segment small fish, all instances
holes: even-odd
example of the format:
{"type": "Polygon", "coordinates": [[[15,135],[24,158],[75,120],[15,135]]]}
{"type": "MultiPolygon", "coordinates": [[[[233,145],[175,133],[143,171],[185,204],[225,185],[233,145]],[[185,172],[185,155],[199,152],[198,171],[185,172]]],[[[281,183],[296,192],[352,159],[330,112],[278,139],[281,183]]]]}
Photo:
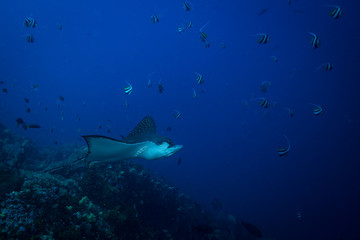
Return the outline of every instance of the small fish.
{"type": "Polygon", "coordinates": [[[24,101],[27,103],[31,102],[28,100],[30,99],[25,98],[24,97],[24,101]]]}
{"type": "Polygon", "coordinates": [[[178,29],[178,33],[182,33],[185,32],[185,28],[183,27],[178,27],[177,31],[178,29]]]}
{"type": "Polygon", "coordinates": [[[210,47],[210,43],[206,40],[205,39],[204,46],[205,48],[209,48],[210,47]]]}
{"type": "Polygon", "coordinates": [[[27,34],[26,37],[26,41],[30,43],[33,43],[35,40],[33,35],[31,34],[27,34]]]}
{"type": "Polygon", "coordinates": [[[111,130],[109,129],[106,130],[107,133],[111,133],[111,130]]]}
{"type": "Polygon", "coordinates": [[[30,113],[31,111],[30,107],[29,109],[28,107],[26,110],[27,113],[30,113]]]}
{"type": "Polygon", "coordinates": [[[267,92],[267,88],[272,86],[272,83],[269,81],[264,81],[261,83],[260,90],[264,93],[266,93],[267,92]]]}
{"type": "Polygon", "coordinates": [[[260,36],[259,37],[257,41],[259,44],[265,44],[269,42],[270,40],[270,39],[269,35],[264,33],[261,33],[256,35],[260,36]]]}
{"type": "Polygon", "coordinates": [[[330,6],[328,7],[333,7],[332,11],[330,12],[330,16],[334,18],[335,20],[340,18],[343,14],[343,13],[342,9],[338,6],[336,5],[332,5],[334,6],[330,6]]]}
{"type": "Polygon", "coordinates": [[[266,12],[267,14],[268,8],[265,8],[261,10],[257,15],[258,16],[264,15],[266,12]]]}
{"type": "Polygon", "coordinates": [[[319,66],[317,69],[318,70],[322,69],[323,71],[328,72],[326,71],[331,71],[333,68],[333,64],[329,62],[330,63],[325,63],[319,66]]]}
{"type": "Polygon", "coordinates": [[[8,90],[5,88],[3,88],[2,91],[4,93],[8,93],[8,90]]]}
{"type": "Polygon", "coordinates": [[[189,29],[193,27],[193,23],[190,21],[188,22],[187,22],[185,26],[187,30],[188,29],[189,29]]]}
{"type": "Polygon", "coordinates": [[[31,28],[29,27],[35,28],[37,25],[37,23],[35,19],[30,17],[26,17],[24,23],[24,24],[26,28],[31,28]]]}
{"type": "Polygon", "coordinates": [[[128,82],[127,81],[128,86],[124,88],[124,90],[125,94],[129,95],[133,92],[133,88],[131,84],[128,82]]]}
{"type": "Polygon", "coordinates": [[[200,32],[200,39],[202,42],[206,42],[207,36],[207,34],[201,31],[200,32]]]}
{"type": "Polygon", "coordinates": [[[183,8],[187,11],[191,11],[191,7],[189,3],[190,2],[184,1],[183,4],[183,8]]]}
{"type": "Polygon", "coordinates": [[[320,42],[319,38],[315,33],[309,32],[310,35],[312,35],[311,42],[311,46],[314,48],[312,49],[316,49],[320,47],[320,42]]]}
{"type": "Polygon", "coordinates": [[[224,49],[227,48],[226,44],[223,42],[221,42],[220,45],[220,47],[224,49]]]}
{"type": "Polygon", "coordinates": [[[324,111],[322,107],[318,105],[314,104],[311,104],[314,106],[313,110],[313,114],[319,116],[321,116],[322,115],[324,111]]]}
{"type": "Polygon", "coordinates": [[[4,84],[4,81],[0,81],[0,85],[4,84]]]}
{"type": "Polygon", "coordinates": [[[176,119],[181,119],[181,113],[177,110],[173,110],[175,111],[174,116],[176,119]]]}
{"type": "Polygon", "coordinates": [[[54,128],[51,128],[50,131],[52,134],[54,132],[54,128]]]}
{"type": "Polygon", "coordinates": [[[152,73],[148,74],[148,79],[149,77],[147,85],[148,88],[152,87],[151,76],[156,72],[150,72],[152,73]]]}
{"type": "Polygon", "coordinates": [[[271,57],[273,61],[273,62],[277,63],[278,62],[278,58],[275,56],[271,56],[271,57]]]}
{"type": "Polygon", "coordinates": [[[177,165],[181,165],[182,161],[182,158],[180,156],[177,161],[177,165]]]}
{"type": "Polygon", "coordinates": [[[200,28],[199,32],[200,36],[200,40],[203,42],[206,42],[207,36],[207,35],[204,31],[203,33],[203,29],[210,23],[208,22],[200,28]]]}
{"type": "Polygon", "coordinates": [[[204,83],[204,79],[202,75],[199,73],[195,72],[195,73],[197,76],[196,80],[198,84],[203,84],[204,83]]]}
{"type": "Polygon", "coordinates": [[[194,88],[192,88],[193,90],[193,98],[197,99],[198,97],[198,96],[194,88]]]}
{"type": "Polygon", "coordinates": [[[289,108],[285,108],[283,109],[287,110],[290,117],[294,117],[294,112],[289,108]]]}
{"type": "Polygon", "coordinates": [[[152,23],[156,24],[154,23],[159,23],[159,19],[157,15],[155,14],[152,16],[151,17],[151,18],[152,23]]]}
{"type": "Polygon", "coordinates": [[[162,94],[164,89],[163,85],[161,84],[161,80],[158,84],[158,90],[160,94],[162,94]]]}
{"type": "Polygon", "coordinates": [[[289,153],[290,149],[290,144],[289,140],[286,135],[283,136],[286,138],[288,145],[288,147],[286,148],[279,147],[277,150],[278,153],[280,157],[283,156],[287,155],[289,153]]]}
{"type": "Polygon", "coordinates": [[[129,108],[129,104],[127,100],[125,98],[124,102],[125,108],[128,109],[129,108]]]}
{"type": "Polygon", "coordinates": [[[38,84],[33,84],[31,87],[31,88],[33,91],[37,91],[37,90],[39,86],[38,84]]]}
{"type": "Polygon", "coordinates": [[[60,101],[64,102],[62,101],[64,101],[64,97],[63,96],[59,96],[60,101]]]}
{"type": "Polygon", "coordinates": [[[260,102],[259,105],[264,108],[266,109],[270,106],[270,102],[265,98],[260,98],[260,102]]]}
{"type": "Polygon", "coordinates": [[[171,131],[172,129],[171,125],[170,127],[169,125],[166,129],[166,131],[171,131]]]}
{"type": "Polygon", "coordinates": [[[38,128],[36,129],[41,128],[41,126],[37,124],[30,124],[26,126],[29,128],[38,128]]]}
{"type": "Polygon", "coordinates": [[[44,110],[47,111],[48,109],[47,105],[46,107],[45,105],[44,110]]]}
{"type": "Polygon", "coordinates": [[[25,124],[25,123],[22,118],[17,118],[16,121],[16,127],[18,127],[20,125],[25,124]]]}
{"type": "Polygon", "coordinates": [[[151,88],[152,86],[151,79],[149,78],[147,85],[148,88],[151,88]]]}
{"type": "Polygon", "coordinates": [[[64,27],[60,24],[57,25],[58,30],[62,30],[63,28],[64,27]]]}

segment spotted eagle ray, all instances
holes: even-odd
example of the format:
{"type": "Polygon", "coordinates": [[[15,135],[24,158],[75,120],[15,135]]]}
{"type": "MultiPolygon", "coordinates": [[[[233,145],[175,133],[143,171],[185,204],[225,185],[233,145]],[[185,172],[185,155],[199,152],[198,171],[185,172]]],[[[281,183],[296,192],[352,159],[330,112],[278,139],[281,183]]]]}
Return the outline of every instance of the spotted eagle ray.
{"type": "Polygon", "coordinates": [[[88,146],[88,150],[86,159],[91,162],[113,162],[131,159],[141,159],[152,160],[171,156],[172,155],[182,149],[183,145],[174,145],[171,139],[156,134],[156,129],[155,122],[152,117],[146,116],[141,121],[130,133],[128,136],[121,140],[120,140],[98,135],[89,135],[83,136],[88,146]]]}
{"type": "MultiPolygon", "coordinates": [[[[171,139],[166,137],[162,136],[156,134],[156,128],[154,119],[149,116],[145,116],[141,121],[130,133],[129,135],[121,140],[119,140],[99,135],[90,135],[82,136],[85,140],[88,146],[88,149],[85,157],[80,158],[72,162],[71,165],[84,160],[87,162],[92,164],[97,163],[108,163],[131,159],[140,159],[153,160],[170,156],[182,149],[183,145],[174,145],[171,139]]],[[[46,172],[52,172],[63,168],[65,165],[54,167],[54,168],[43,170],[46,172]]]]}

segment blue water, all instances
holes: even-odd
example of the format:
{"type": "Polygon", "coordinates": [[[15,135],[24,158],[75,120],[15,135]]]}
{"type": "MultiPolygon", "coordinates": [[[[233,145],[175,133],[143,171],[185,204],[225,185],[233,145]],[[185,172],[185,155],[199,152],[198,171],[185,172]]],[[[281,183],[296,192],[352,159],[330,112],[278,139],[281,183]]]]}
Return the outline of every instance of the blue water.
{"type": "Polygon", "coordinates": [[[184,144],[183,150],[169,158],[150,162],[138,160],[208,208],[214,198],[221,199],[224,211],[259,227],[267,239],[360,239],[358,230],[360,213],[359,160],[357,152],[359,145],[359,79],[360,53],[359,4],[354,1],[322,1],[299,0],[253,1],[191,1],[192,11],[186,12],[182,7],[182,1],[43,1],[21,1],[3,0],[0,9],[1,38],[0,43],[0,87],[8,89],[8,93],[0,93],[0,121],[18,135],[30,138],[39,146],[53,146],[74,143],[84,146],[81,135],[98,134],[116,138],[127,135],[144,116],[150,115],[155,119],[159,134],[171,137],[175,144],[184,144]],[[42,128],[25,130],[16,127],[15,120],[20,117],[27,123],[39,124],[42,128]],[[345,13],[337,20],[330,17],[330,5],[338,4],[345,13]],[[312,49],[308,32],[315,32],[319,37],[322,45],[317,49],[312,49]],[[291,146],[288,156],[278,157],[277,148],[288,146],[284,134],[289,138],[291,146]],[[199,37],[199,29],[208,22],[204,30],[211,47],[205,48],[199,37]],[[257,43],[258,33],[268,33],[271,41],[263,46],[257,43]],[[33,17],[39,24],[34,28],[24,28],[25,17],[33,17]],[[317,69],[320,65],[330,61],[335,68],[329,73],[317,69]],[[312,103],[324,106],[323,116],[314,116],[312,103]],[[264,110],[254,98],[268,98],[271,106],[264,110]],[[191,20],[194,26],[179,34],[176,29],[191,20]],[[262,81],[272,82],[266,93],[259,91],[262,81]],[[127,96],[123,90],[128,81],[133,87],[133,93],[127,96]],[[195,72],[202,73],[205,84],[198,85],[195,72]],[[161,22],[153,24],[149,18],[156,13],[161,22]],[[35,43],[26,42],[26,34],[33,34],[35,43]],[[160,80],[164,88],[163,94],[159,94],[157,87],[160,80]],[[292,119],[284,108],[290,108],[295,114],[292,119]],[[174,118],[174,110],[180,111],[181,119],[174,118]],[[198,95],[197,99],[193,98],[193,87],[198,95]],[[178,157],[182,157],[182,165],[177,165],[178,157]],[[146,87],[150,77],[153,87],[146,87]],[[278,62],[273,62],[271,56],[277,56],[278,62]],[[259,12],[266,8],[266,12],[258,17],[259,12]],[[30,103],[25,103],[24,98],[28,98],[30,103]]]}

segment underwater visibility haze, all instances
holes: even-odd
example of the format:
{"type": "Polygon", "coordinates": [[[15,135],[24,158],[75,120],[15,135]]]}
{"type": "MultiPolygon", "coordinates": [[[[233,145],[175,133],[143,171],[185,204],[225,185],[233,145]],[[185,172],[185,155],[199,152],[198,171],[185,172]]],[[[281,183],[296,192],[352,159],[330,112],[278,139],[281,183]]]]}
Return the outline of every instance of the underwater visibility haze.
{"type": "Polygon", "coordinates": [[[0,46],[0,239],[253,239],[296,240],[319,239],[335,240],[360,239],[360,177],[359,173],[360,123],[359,119],[360,59],[360,5],[357,1],[321,0],[267,0],[119,1],[69,1],[51,0],[19,1],[3,0],[0,12],[1,37],[0,46]]]}

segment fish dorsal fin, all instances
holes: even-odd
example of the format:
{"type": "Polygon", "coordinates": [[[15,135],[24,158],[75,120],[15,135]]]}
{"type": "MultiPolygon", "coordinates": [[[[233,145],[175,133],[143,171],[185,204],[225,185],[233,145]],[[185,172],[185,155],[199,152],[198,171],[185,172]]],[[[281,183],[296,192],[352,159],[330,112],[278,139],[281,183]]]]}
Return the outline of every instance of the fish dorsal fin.
{"type": "Polygon", "coordinates": [[[156,134],[156,128],[154,119],[150,116],[145,116],[141,121],[130,133],[127,137],[127,138],[131,137],[147,135],[151,135],[156,134]]]}

